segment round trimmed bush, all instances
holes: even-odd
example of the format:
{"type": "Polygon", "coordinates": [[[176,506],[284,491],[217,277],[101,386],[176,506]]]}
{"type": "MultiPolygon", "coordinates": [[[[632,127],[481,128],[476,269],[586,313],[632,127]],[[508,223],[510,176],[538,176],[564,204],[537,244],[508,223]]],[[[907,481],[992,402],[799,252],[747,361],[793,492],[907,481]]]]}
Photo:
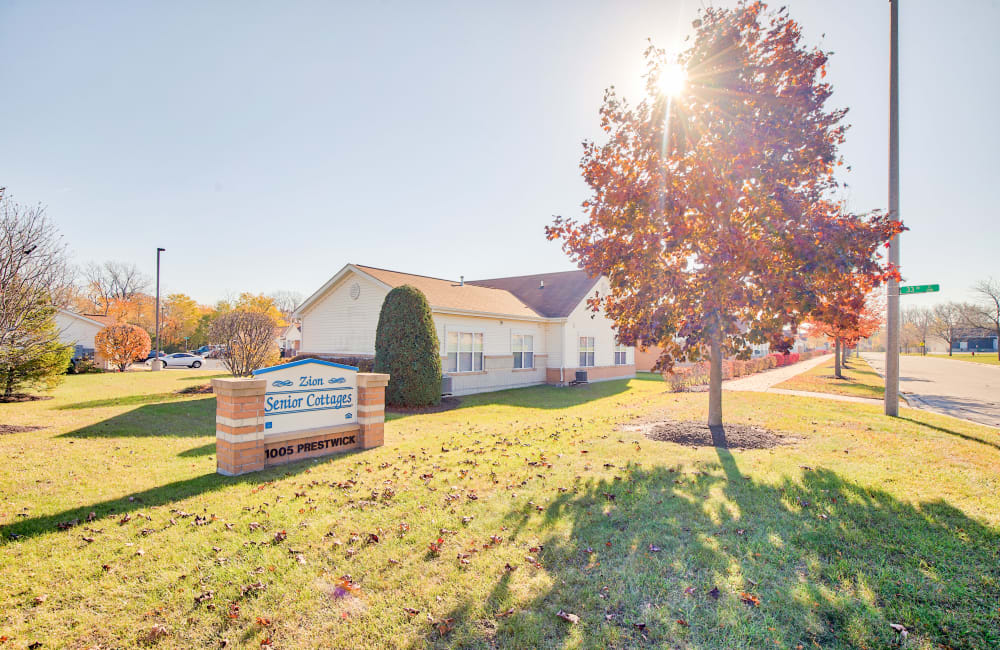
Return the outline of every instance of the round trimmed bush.
{"type": "Polygon", "coordinates": [[[374,371],[380,373],[388,373],[390,378],[386,391],[386,404],[398,406],[422,406],[435,405],[440,402],[441,388],[441,369],[440,348],[428,301],[422,292],[410,285],[404,285],[390,290],[383,303],[376,332],[374,371]]]}

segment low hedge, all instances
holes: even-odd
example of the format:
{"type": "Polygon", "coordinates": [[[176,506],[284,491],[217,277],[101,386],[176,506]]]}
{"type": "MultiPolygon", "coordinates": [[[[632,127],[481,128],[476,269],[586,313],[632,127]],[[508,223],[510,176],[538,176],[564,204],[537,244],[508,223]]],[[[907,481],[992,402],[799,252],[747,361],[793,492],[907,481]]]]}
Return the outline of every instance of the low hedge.
{"type": "Polygon", "coordinates": [[[319,354],[310,353],[297,355],[288,362],[310,359],[316,359],[344,365],[354,366],[358,368],[360,372],[374,372],[374,358],[363,356],[349,356],[330,354],[319,354]]]}
{"type": "MultiPolygon", "coordinates": [[[[747,360],[733,359],[723,360],[722,367],[723,380],[734,379],[750,375],[770,369],[789,365],[812,358],[823,351],[807,351],[802,353],[792,353],[786,354],[774,353],[761,357],[747,360]]],[[[710,377],[710,366],[708,361],[702,361],[687,366],[677,367],[670,373],[664,373],[664,379],[670,385],[672,392],[680,392],[693,387],[707,385],[710,377]]]]}

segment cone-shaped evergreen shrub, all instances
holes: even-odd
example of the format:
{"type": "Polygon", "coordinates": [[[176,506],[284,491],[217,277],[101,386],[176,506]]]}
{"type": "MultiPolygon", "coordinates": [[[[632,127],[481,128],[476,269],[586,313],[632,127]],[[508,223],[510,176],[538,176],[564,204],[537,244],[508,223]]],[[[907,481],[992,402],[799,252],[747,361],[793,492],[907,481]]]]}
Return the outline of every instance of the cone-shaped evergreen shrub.
{"type": "Polygon", "coordinates": [[[390,378],[386,391],[386,404],[399,406],[422,406],[439,404],[441,388],[441,364],[439,346],[429,304],[423,293],[414,287],[404,284],[390,291],[383,302],[376,334],[374,371],[380,373],[388,373],[390,378]]]}

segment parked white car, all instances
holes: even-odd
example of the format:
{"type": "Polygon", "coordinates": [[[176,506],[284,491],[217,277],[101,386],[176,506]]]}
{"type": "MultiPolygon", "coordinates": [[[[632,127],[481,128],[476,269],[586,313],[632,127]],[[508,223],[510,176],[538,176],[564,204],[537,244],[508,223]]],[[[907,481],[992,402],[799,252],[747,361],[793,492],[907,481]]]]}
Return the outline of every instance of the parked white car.
{"type": "Polygon", "coordinates": [[[163,363],[163,367],[173,366],[171,367],[184,366],[191,368],[199,368],[203,365],[205,360],[202,356],[184,352],[180,352],[163,356],[160,358],[163,363]]]}

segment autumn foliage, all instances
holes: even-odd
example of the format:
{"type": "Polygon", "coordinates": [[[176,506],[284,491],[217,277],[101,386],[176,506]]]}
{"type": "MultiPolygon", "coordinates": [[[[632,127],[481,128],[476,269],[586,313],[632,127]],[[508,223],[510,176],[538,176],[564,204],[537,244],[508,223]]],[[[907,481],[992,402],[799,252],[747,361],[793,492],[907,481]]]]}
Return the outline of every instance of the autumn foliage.
{"type": "Polygon", "coordinates": [[[800,26],[783,11],[769,13],[763,3],[751,3],[732,9],[705,9],[695,23],[694,43],[674,62],[653,46],[647,49],[646,96],[635,106],[608,89],[600,113],[605,143],[585,142],[581,168],[593,195],[583,204],[587,216],[581,222],[559,217],[547,230],[548,238],[562,240],[566,251],[584,269],[610,278],[611,294],[591,302],[615,321],[621,342],[662,348],[658,369],[668,369],[678,360],[696,360],[708,356],[712,360],[709,424],[721,424],[721,361],[724,356],[747,356],[750,343],[765,342],[789,326],[796,328],[818,304],[826,286],[838,284],[843,273],[866,274],[873,286],[889,273],[873,251],[901,229],[899,224],[880,214],[851,215],[829,197],[838,185],[833,173],[841,161],[837,151],[845,136],[844,110],[825,107],[833,89],[825,80],[828,53],[803,45],[800,26]],[[675,98],[664,97],[659,90],[661,77],[674,64],[686,69],[689,87],[675,98]]]}
{"type": "Polygon", "coordinates": [[[95,337],[95,349],[114,366],[123,372],[137,359],[143,359],[148,355],[151,348],[151,341],[148,333],[142,328],[135,325],[125,324],[117,324],[108,326],[99,331],[95,337]]]}

